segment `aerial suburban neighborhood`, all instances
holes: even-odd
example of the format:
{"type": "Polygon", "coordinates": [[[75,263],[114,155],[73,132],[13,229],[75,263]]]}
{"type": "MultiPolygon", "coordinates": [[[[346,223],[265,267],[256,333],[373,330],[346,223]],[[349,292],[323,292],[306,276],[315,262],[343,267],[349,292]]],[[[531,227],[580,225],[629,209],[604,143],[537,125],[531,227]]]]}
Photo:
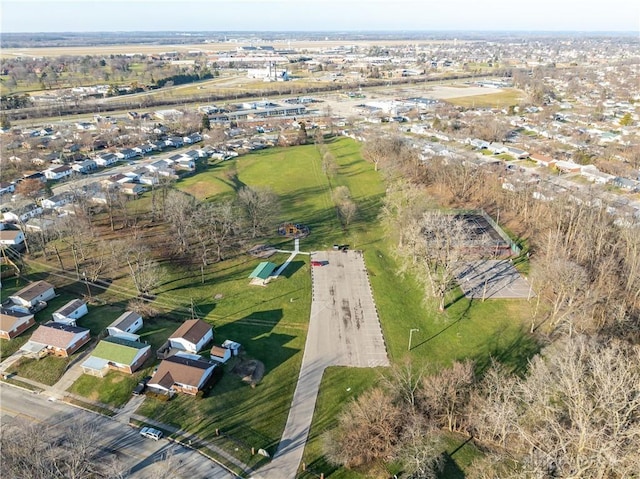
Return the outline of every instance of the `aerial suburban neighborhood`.
{"type": "MultiPolygon", "coordinates": [[[[409,1],[371,3],[345,2],[340,9],[356,24],[369,15],[372,28],[305,27],[321,6],[308,5],[290,28],[239,28],[258,13],[229,2],[216,2],[220,18],[229,13],[238,27],[131,27],[127,18],[118,32],[106,33],[92,23],[60,34],[39,11],[31,28],[17,21],[21,6],[10,0],[0,36],[0,295],[0,473],[3,477],[312,479],[317,478],[637,478],[640,452],[640,51],[638,6],[619,7],[637,19],[635,32],[588,13],[597,27],[578,28],[562,0],[551,28],[509,12],[498,27],[426,26],[432,13],[409,1]]],[[[133,0],[131,13],[148,8],[150,25],[179,8],[177,1],[151,5],[133,0]]],[[[281,19],[303,10],[292,2],[268,0],[281,19]]],[[[475,5],[468,9],[488,24],[497,21],[475,5]]],[[[185,2],[211,15],[213,6],[185,2]]],[[[53,15],[62,22],[66,6],[53,15]]],[[[109,2],[95,2],[97,13],[109,2]]]]}

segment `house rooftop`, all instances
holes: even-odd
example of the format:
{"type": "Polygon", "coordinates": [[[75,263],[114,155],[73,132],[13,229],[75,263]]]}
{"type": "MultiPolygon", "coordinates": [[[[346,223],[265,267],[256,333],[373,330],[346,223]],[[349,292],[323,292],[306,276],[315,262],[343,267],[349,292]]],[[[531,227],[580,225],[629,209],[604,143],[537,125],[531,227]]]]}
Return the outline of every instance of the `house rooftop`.
{"type": "Polygon", "coordinates": [[[10,309],[0,308],[0,331],[10,331],[13,327],[17,320],[26,317],[33,317],[33,314],[16,311],[10,309]]]}
{"type": "Polygon", "coordinates": [[[66,348],[73,339],[76,334],[89,331],[89,329],[55,322],[51,322],[40,326],[35,330],[30,339],[31,342],[61,348],[66,348]]]}
{"type": "Polygon", "coordinates": [[[36,281],[15,293],[14,296],[19,297],[26,301],[31,301],[53,287],[50,283],[43,281],[36,281]]]}
{"type": "Polygon", "coordinates": [[[74,299],[63,306],[54,312],[54,314],[56,313],[66,317],[67,315],[72,313],[87,303],[79,299],[74,299]]]}
{"type": "Polygon", "coordinates": [[[116,362],[122,364],[131,364],[141,348],[142,349],[151,347],[149,345],[136,341],[132,341],[125,339],[111,336],[101,340],[92,353],[91,356],[116,362]]]}
{"type": "Polygon", "coordinates": [[[194,359],[177,355],[174,355],[162,361],[159,366],[155,374],[156,379],[152,380],[153,384],[158,384],[167,389],[176,383],[190,386],[197,387],[205,371],[216,365],[206,361],[194,359]]]}
{"type": "Polygon", "coordinates": [[[138,314],[131,311],[127,311],[119,316],[114,322],[109,325],[109,327],[116,328],[120,330],[124,331],[134,324],[137,320],[142,317],[138,314]]]}
{"type": "Polygon", "coordinates": [[[201,340],[212,328],[210,324],[200,319],[191,319],[185,321],[170,337],[169,339],[182,338],[194,344],[201,340]]]}

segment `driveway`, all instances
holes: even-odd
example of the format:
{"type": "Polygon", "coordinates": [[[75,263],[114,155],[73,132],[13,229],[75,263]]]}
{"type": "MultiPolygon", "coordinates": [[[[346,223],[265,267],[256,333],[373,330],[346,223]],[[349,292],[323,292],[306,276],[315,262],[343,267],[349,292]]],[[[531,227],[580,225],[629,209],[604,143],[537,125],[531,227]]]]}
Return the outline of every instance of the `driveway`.
{"type": "Polygon", "coordinates": [[[318,392],[325,368],[336,365],[362,367],[389,366],[388,359],[380,325],[371,290],[362,252],[358,251],[328,251],[312,253],[312,259],[324,265],[312,267],[313,293],[310,322],[301,369],[284,432],[278,448],[271,462],[253,475],[257,479],[295,479],[302,457],[312,421],[318,392]]]}

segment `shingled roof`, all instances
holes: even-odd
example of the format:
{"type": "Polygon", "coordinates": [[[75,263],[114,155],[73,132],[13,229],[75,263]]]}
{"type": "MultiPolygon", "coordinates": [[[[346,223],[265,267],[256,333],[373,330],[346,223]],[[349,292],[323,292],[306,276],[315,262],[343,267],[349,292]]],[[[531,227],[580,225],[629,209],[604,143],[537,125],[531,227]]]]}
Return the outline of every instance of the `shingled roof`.
{"type": "Polygon", "coordinates": [[[190,319],[192,320],[187,320],[171,335],[169,339],[182,338],[192,343],[197,344],[212,328],[210,324],[200,319],[190,319]]]}

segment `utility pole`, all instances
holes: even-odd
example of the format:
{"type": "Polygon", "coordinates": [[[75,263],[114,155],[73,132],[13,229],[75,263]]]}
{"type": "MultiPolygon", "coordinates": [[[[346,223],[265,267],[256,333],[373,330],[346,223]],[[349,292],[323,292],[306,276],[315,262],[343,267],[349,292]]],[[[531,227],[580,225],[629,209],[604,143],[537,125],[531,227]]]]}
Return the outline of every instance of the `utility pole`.
{"type": "Polygon", "coordinates": [[[409,337],[408,350],[410,351],[411,349],[412,335],[414,331],[417,332],[419,332],[419,329],[415,328],[411,328],[413,329],[410,329],[409,337]]]}

